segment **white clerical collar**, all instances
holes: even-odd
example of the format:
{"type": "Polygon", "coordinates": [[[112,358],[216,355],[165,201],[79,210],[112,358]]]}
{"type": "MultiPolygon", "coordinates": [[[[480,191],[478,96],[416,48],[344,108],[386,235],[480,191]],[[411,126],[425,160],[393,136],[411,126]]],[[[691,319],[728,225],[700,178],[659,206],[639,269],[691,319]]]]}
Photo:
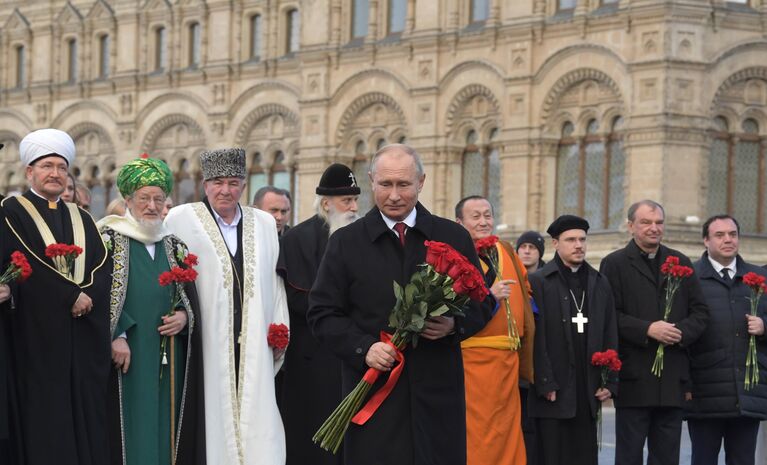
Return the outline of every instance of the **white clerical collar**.
{"type": "Polygon", "coordinates": [[[716,272],[721,276],[722,275],[722,271],[725,267],[730,270],[730,277],[733,277],[736,273],[737,269],[736,268],[736,263],[737,259],[733,258],[731,262],[727,265],[723,265],[718,262],[712,258],[708,254],[708,259],[716,272]]]}
{"type": "Polygon", "coordinates": [[[406,224],[410,228],[414,227],[416,223],[416,210],[414,207],[404,220],[400,221],[396,221],[391,219],[385,215],[381,212],[380,212],[383,219],[387,226],[390,230],[394,231],[394,227],[397,223],[402,222],[406,224]]]}
{"type": "Polygon", "coordinates": [[[240,221],[242,216],[239,204],[236,209],[235,217],[231,223],[227,223],[217,212],[214,208],[210,208],[213,211],[214,217],[219,225],[225,227],[234,227],[238,225],[240,221]]]}
{"type": "MultiPolygon", "coordinates": [[[[30,188],[30,190],[33,194],[46,201],[47,202],[51,202],[47,198],[43,196],[34,190],[34,188],[30,188]]],[[[57,203],[60,199],[60,196],[58,197],[57,197],[55,202],[53,203],[57,203]]]]}
{"type": "Polygon", "coordinates": [[[568,266],[569,269],[574,273],[578,272],[578,271],[582,265],[577,265],[579,266],[568,266]]]}

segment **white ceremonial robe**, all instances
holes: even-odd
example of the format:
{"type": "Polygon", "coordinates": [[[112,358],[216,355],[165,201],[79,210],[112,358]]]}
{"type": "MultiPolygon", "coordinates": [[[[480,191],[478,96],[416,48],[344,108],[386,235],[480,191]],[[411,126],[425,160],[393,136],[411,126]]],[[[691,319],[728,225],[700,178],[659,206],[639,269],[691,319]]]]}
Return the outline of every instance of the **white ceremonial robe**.
{"type": "Polygon", "coordinates": [[[202,317],[202,336],[204,372],[207,463],[219,465],[284,465],[286,458],[284,429],[276,403],[274,378],[282,363],[282,358],[274,361],[273,350],[266,344],[269,324],[288,324],[288,313],[283,282],[275,272],[279,246],[273,218],[266,213],[249,207],[242,207],[243,286],[244,296],[240,356],[239,381],[235,381],[233,319],[233,272],[229,252],[214,218],[202,202],[177,206],[170,211],[165,221],[166,227],[186,243],[190,251],[199,257],[197,287],[202,317]]]}

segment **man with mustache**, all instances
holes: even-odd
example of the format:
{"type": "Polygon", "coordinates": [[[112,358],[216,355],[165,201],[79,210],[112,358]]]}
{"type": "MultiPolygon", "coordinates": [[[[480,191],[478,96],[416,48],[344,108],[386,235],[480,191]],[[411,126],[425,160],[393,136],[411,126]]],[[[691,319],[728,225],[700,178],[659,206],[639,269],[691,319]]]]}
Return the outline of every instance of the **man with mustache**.
{"type": "Polygon", "coordinates": [[[117,176],[116,184],[127,205],[125,216],[111,215],[99,221],[99,228],[110,252],[106,267],[112,272],[112,297],[110,304],[113,370],[110,381],[110,452],[112,465],[157,465],[171,463],[182,465],[199,465],[205,463],[205,441],[201,368],[201,320],[198,309],[196,291],[193,283],[178,285],[180,301],[176,302],[176,285],[162,286],[157,277],[175,267],[188,267],[184,261],[189,254],[186,245],[164,228],[161,217],[167,195],[173,190],[173,175],[164,161],[148,157],[134,159],[122,167],[117,176]]]}
{"type": "Polygon", "coordinates": [[[589,224],[585,219],[572,215],[561,215],[547,229],[555,249],[554,259],[529,277],[533,295],[539,310],[535,339],[535,379],[529,395],[529,414],[536,422],[538,463],[546,465],[598,465],[597,414],[601,404],[617,393],[617,378],[611,375],[605,387],[601,387],[601,369],[591,364],[592,354],[610,349],[616,350],[618,337],[614,301],[607,278],[595,270],[585,259],[587,235],[589,224]]]}
{"type": "Polygon", "coordinates": [[[648,463],[654,465],[677,465],[679,461],[681,430],[685,394],[690,388],[690,372],[689,347],[701,336],[708,322],[709,312],[696,274],[684,279],[674,299],[668,321],[664,321],[664,298],[667,279],[660,272],[660,268],[669,256],[678,257],[681,265],[692,267],[690,260],[680,252],[661,245],[665,222],[665,211],[661,205],[651,200],[643,200],[630,205],[627,214],[627,224],[632,237],[627,246],[606,256],[601,263],[600,272],[608,278],[614,296],[618,322],[620,357],[624,361],[620,374],[620,394],[616,399],[616,465],[640,465],[643,460],[643,448],[647,441],[648,463]],[[664,344],[664,367],[660,377],[651,372],[659,344],[664,344]]]}
{"type": "Polygon", "coordinates": [[[287,451],[287,465],[333,465],[341,463],[340,458],[323,450],[312,443],[313,435],[341,400],[341,361],[326,348],[318,344],[312,335],[306,322],[309,292],[317,277],[317,271],[325,251],[329,237],[338,229],[357,220],[357,202],[360,191],[353,173],[346,165],[333,164],[325,170],[316,189],[315,215],[287,231],[282,237],[278,271],[284,279],[292,325],[291,343],[287,351],[280,396],[282,416],[285,424],[287,451]]]}
{"type": "Polygon", "coordinates": [[[232,148],[204,152],[199,156],[204,183],[205,198],[200,202],[180,205],[171,209],[164,221],[168,229],[179,237],[200,258],[196,283],[204,325],[202,329],[205,401],[206,456],[208,464],[281,465],[285,463],[285,442],[283,428],[276,402],[274,377],[283,362],[284,351],[269,346],[267,340],[270,324],[288,324],[288,313],[283,283],[276,272],[279,247],[275,220],[267,213],[238,203],[245,187],[246,167],[244,149],[232,148]]]}
{"type": "Polygon", "coordinates": [[[67,181],[67,174],[75,156],[75,146],[69,134],[55,129],[42,129],[28,134],[19,145],[21,160],[26,167],[26,177],[31,188],[21,196],[5,198],[2,203],[9,235],[2,259],[5,264],[11,251],[19,250],[27,256],[33,271],[28,281],[10,284],[14,308],[9,316],[9,332],[11,336],[11,364],[15,383],[11,390],[12,399],[11,428],[14,461],[28,465],[98,465],[108,463],[106,401],[110,354],[109,339],[109,272],[103,265],[106,258],[106,248],[90,215],[75,205],[61,200],[67,181]],[[46,257],[46,247],[56,243],[79,246],[82,250],[72,264],[46,257]]]}

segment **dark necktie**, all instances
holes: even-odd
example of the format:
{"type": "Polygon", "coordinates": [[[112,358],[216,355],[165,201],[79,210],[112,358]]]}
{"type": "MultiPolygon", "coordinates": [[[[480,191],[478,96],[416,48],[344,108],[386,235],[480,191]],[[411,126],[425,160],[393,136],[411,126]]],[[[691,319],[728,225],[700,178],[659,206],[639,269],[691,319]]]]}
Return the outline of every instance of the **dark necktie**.
{"type": "Polygon", "coordinates": [[[730,275],[730,269],[725,267],[721,271],[723,280],[727,283],[730,284],[732,283],[732,279],[730,275]]]}
{"type": "Polygon", "coordinates": [[[394,224],[394,229],[398,234],[401,245],[404,247],[405,243],[405,237],[406,239],[405,233],[407,226],[405,223],[401,222],[394,224]]]}

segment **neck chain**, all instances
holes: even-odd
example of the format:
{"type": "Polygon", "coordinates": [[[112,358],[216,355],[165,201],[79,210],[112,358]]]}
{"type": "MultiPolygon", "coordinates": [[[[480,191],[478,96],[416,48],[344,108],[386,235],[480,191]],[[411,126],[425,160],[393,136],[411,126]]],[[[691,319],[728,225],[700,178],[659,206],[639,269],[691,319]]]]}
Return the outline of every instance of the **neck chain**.
{"type": "Polygon", "coordinates": [[[572,290],[569,290],[571,297],[572,295],[573,303],[575,304],[577,313],[582,314],[585,298],[585,291],[582,291],[582,295],[581,300],[579,305],[574,294],[572,290]]]}

